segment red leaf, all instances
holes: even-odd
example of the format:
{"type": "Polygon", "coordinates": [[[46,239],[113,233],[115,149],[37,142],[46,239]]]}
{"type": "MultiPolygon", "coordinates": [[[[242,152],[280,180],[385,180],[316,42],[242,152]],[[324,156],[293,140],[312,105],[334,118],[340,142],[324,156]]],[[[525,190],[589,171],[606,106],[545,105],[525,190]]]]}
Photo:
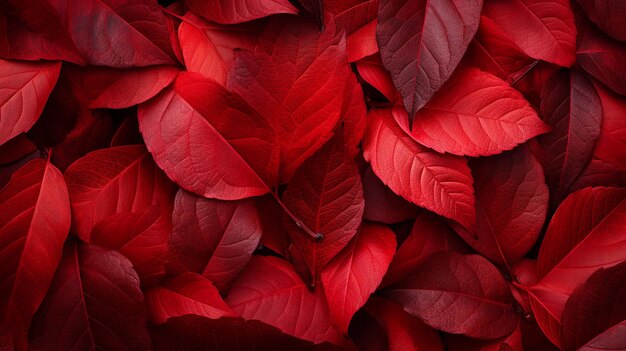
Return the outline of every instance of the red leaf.
{"type": "Polygon", "coordinates": [[[247,264],[258,245],[261,237],[261,222],[253,201],[249,199],[238,201],[224,201],[202,198],[180,189],[177,194],[172,217],[174,226],[169,239],[169,248],[176,264],[181,265],[183,269],[198,273],[213,282],[220,291],[225,291],[232,279],[236,277],[247,264]]]}
{"type": "Polygon", "coordinates": [[[332,326],[331,317],[324,301],[316,294],[309,291],[307,287],[287,262],[273,257],[254,256],[247,268],[236,280],[226,300],[229,305],[246,320],[258,320],[273,326],[290,335],[316,343],[327,342],[338,344],[343,342],[340,332],[332,326]]]}
{"type": "Polygon", "coordinates": [[[135,145],[118,147],[95,151],[72,164],[65,173],[72,206],[72,231],[84,241],[119,251],[131,260],[144,284],[164,275],[165,253],[167,249],[167,240],[172,228],[171,217],[175,187],[156,166],[144,146],[135,145]]]}
{"type": "Polygon", "coordinates": [[[493,155],[512,148],[538,135],[549,131],[549,127],[543,123],[522,95],[496,76],[472,68],[459,70],[448,82],[416,115],[416,121],[411,132],[407,122],[406,113],[402,108],[394,108],[394,116],[399,125],[418,142],[441,153],[472,156],[493,155]]]}
{"type": "Polygon", "coordinates": [[[226,304],[222,299],[218,291],[209,280],[193,273],[188,272],[167,278],[161,285],[150,289],[144,292],[150,322],[154,324],[158,324],[166,322],[170,318],[191,314],[206,317],[212,319],[218,319],[222,317],[235,317],[236,315],[226,304]]]}
{"type": "Polygon", "coordinates": [[[479,28],[466,53],[465,60],[485,71],[490,73],[509,83],[513,82],[516,77],[523,73],[532,66],[535,60],[526,55],[515,43],[511,37],[492,19],[481,15],[479,28]]]}
{"type": "Polygon", "coordinates": [[[158,94],[164,88],[172,82],[178,73],[178,68],[171,66],[155,66],[144,68],[134,68],[123,70],[104,67],[92,67],[80,69],[72,67],[69,73],[73,83],[84,96],[86,105],[90,108],[105,108],[118,109],[130,107],[146,101],[158,94]]]}
{"type": "Polygon", "coordinates": [[[287,232],[301,253],[312,275],[313,279],[317,278],[320,271],[330,260],[342,250],[355,235],[361,223],[364,207],[364,201],[361,180],[356,165],[346,151],[342,138],[339,136],[332,139],[310,158],[306,160],[293,176],[284,195],[284,203],[293,214],[315,233],[320,234],[323,238],[319,241],[307,235],[289,218],[284,218],[287,232]]]}
{"type": "Polygon", "coordinates": [[[622,95],[626,95],[626,69],[623,64],[626,59],[626,43],[617,41],[610,38],[582,18],[577,23],[580,32],[577,38],[577,59],[580,66],[591,75],[605,84],[614,91],[622,95]]]}
{"type": "Polygon", "coordinates": [[[418,317],[431,326],[449,333],[461,334],[480,339],[494,339],[508,335],[517,325],[518,320],[510,302],[511,296],[505,281],[495,267],[482,257],[477,255],[463,255],[456,253],[441,253],[429,257],[414,274],[392,287],[385,295],[401,304],[406,311],[418,317]]]}
{"type": "Polygon", "coordinates": [[[381,93],[386,98],[391,102],[395,102],[397,98],[398,93],[389,74],[382,65],[380,55],[377,54],[360,60],[355,64],[362,79],[364,80],[381,93]]]}
{"type": "Polygon", "coordinates": [[[562,321],[563,333],[563,350],[577,350],[589,341],[606,330],[626,319],[626,305],[623,300],[626,295],[626,263],[623,262],[611,268],[602,268],[595,272],[582,284],[574,290],[567,302],[563,311],[562,321]]]}
{"type": "Polygon", "coordinates": [[[545,182],[542,168],[530,151],[525,147],[520,147],[512,151],[488,158],[479,158],[471,161],[470,165],[475,182],[474,186],[475,190],[477,212],[476,231],[471,233],[462,229],[458,230],[463,239],[477,251],[492,261],[507,267],[511,264],[524,256],[536,242],[545,221],[548,204],[549,193],[545,182]]]}
{"type": "Polygon", "coordinates": [[[254,53],[243,51],[237,52],[236,60],[228,81],[228,88],[240,93],[246,101],[264,116],[274,128],[281,150],[280,181],[287,181],[301,164],[329,140],[335,127],[341,116],[345,102],[353,88],[351,84],[349,65],[345,62],[345,40],[338,34],[332,20],[321,35],[316,25],[297,18],[276,18],[271,21],[261,36],[254,53]]]}
{"type": "Polygon", "coordinates": [[[61,258],[64,242],[68,234],[70,226],[70,205],[66,186],[62,174],[48,162],[41,159],[35,159],[26,164],[14,173],[9,183],[0,190],[0,262],[0,321],[0,327],[7,322],[6,326],[13,335],[13,340],[18,350],[26,350],[26,338],[32,317],[44,298],[53,278],[55,269],[61,258]]]}
{"type": "Polygon", "coordinates": [[[287,0],[183,0],[184,5],[194,12],[210,21],[225,24],[241,23],[276,14],[286,13],[287,14],[298,14],[297,9],[287,0]]]}
{"type": "Polygon", "coordinates": [[[21,133],[28,131],[35,123],[41,114],[51,92],[57,81],[60,70],[60,63],[37,63],[0,60],[0,145],[21,133]]]}
{"type": "Polygon", "coordinates": [[[273,327],[258,321],[246,321],[239,318],[222,318],[215,320],[192,314],[171,318],[165,323],[152,327],[152,333],[155,350],[160,351],[169,351],[173,350],[182,351],[213,350],[244,351],[254,350],[259,351],[293,350],[306,351],[319,350],[311,343],[285,334],[273,327]]]}
{"type": "Polygon", "coordinates": [[[0,146],[0,165],[7,165],[16,162],[22,158],[36,151],[37,147],[27,138],[25,134],[20,134],[13,138],[4,144],[0,146]]]}
{"type": "Polygon", "coordinates": [[[467,252],[466,247],[455,234],[449,226],[439,217],[427,211],[422,211],[416,219],[408,236],[400,245],[396,253],[382,282],[381,286],[385,287],[398,282],[411,273],[416,270],[423,261],[433,254],[440,252],[467,252]]]}
{"type": "Polygon", "coordinates": [[[539,159],[543,166],[551,193],[552,203],[557,203],[567,195],[567,189],[574,181],[588,163],[599,135],[602,115],[602,108],[599,97],[593,85],[585,76],[575,71],[569,72],[561,71],[556,74],[544,85],[541,96],[541,113],[545,122],[554,127],[552,132],[539,137],[538,141],[542,149],[539,159]]]}
{"type": "Polygon", "coordinates": [[[437,332],[406,312],[398,305],[380,297],[372,297],[368,302],[364,309],[382,322],[387,333],[387,337],[389,346],[389,351],[443,351],[444,349],[440,338],[437,332]]]}
{"type": "Polygon", "coordinates": [[[476,340],[463,336],[451,335],[446,338],[447,351],[522,351],[524,350],[522,343],[522,333],[520,328],[518,325],[511,334],[503,338],[497,340],[489,341],[476,340]]]}
{"type": "Polygon", "coordinates": [[[626,3],[619,0],[579,0],[578,2],[583,8],[588,17],[600,28],[606,33],[615,39],[622,41],[626,41],[626,27],[623,22],[622,14],[626,13],[626,3]]]}
{"type": "Polygon", "coordinates": [[[565,67],[569,67],[575,62],[576,38],[576,30],[573,13],[568,0],[516,0],[512,1],[486,0],[484,4],[483,14],[491,19],[506,33],[512,38],[515,44],[531,57],[547,61],[565,67]]]}
{"type": "Polygon", "coordinates": [[[204,21],[192,13],[188,13],[178,29],[178,36],[187,71],[199,73],[220,83],[225,86],[227,81],[227,75],[235,59],[235,54],[234,50],[240,48],[248,50],[254,50],[261,27],[258,23],[233,26],[218,25],[204,21]]]}
{"type": "Polygon", "coordinates": [[[365,159],[370,162],[373,170],[379,178],[397,194],[418,205],[426,208],[445,217],[455,220],[465,227],[471,230],[475,222],[474,198],[472,184],[473,180],[465,159],[457,156],[438,154],[417,143],[399,127],[393,119],[391,110],[371,110],[363,145],[365,159]]]}
{"type": "Polygon", "coordinates": [[[396,243],[395,234],[385,226],[366,223],[352,240],[322,271],[321,280],[331,315],[341,330],[346,334],[353,315],[365,304],[372,293],[378,288],[396,250],[396,243]]]}
{"type": "Polygon", "coordinates": [[[379,0],[335,0],[326,2],[327,7],[334,16],[339,28],[346,31],[346,40],[348,59],[349,62],[354,62],[368,56],[378,52],[378,45],[376,39],[376,33],[377,19],[379,0]]]}
{"type": "Polygon", "coordinates": [[[589,342],[579,349],[579,351],[592,351],[596,350],[613,351],[620,351],[626,349],[626,321],[624,321],[610,328],[589,342]]]}
{"type": "Polygon", "coordinates": [[[561,316],[566,300],[575,288],[589,277],[594,271],[626,260],[626,241],[624,237],[626,226],[626,190],[622,189],[598,187],[583,189],[572,194],[562,202],[551,221],[540,250],[538,260],[538,275],[541,281],[530,289],[531,306],[540,327],[552,342],[559,347],[561,341],[560,330],[561,316]]]}
{"type": "Polygon", "coordinates": [[[451,75],[463,56],[478,27],[482,4],[482,0],[447,0],[439,1],[417,0],[389,0],[380,2],[378,15],[377,38],[384,66],[390,73],[395,85],[401,93],[411,122],[416,114],[444,84],[451,75]]]}
{"type": "Polygon", "coordinates": [[[616,166],[626,173],[626,117],[626,98],[614,94],[600,84],[595,84],[596,90],[598,92],[602,106],[602,119],[600,135],[593,153],[594,156],[616,166]]]}
{"type": "Polygon", "coordinates": [[[124,257],[116,252],[89,245],[78,245],[71,241],[65,248],[62,260],[57,270],[50,290],[34,319],[31,331],[31,350],[49,350],[54,349],[73,350],[108,349],[143,350],[150,349],[150,340],[146,324],[145,309],[137,275],[132,268],[132,264],[124,257]]]}
{"type": "Polygon", "coordinates": [[[359,154],[360,150],[359,145],[363,137],[365,131],[367,110],[365,103],[362,87],[358,82],[355,75],[351,73],[348,79],[348,89],[346,92],[346,99],[344,102],[344,107],[341,119],[343,123],[342,127],[343,137],[346,147],[347,152],[353,157],[359,154]]]}
{"type": "Polygon", "coordinates": [[[185,189],[206,197],[227,200],[233,200],[265,194],[276,182],[276,174],[278,167],[278,146],[272,129],[263,118],[236,94],[228,91],[216,82],[193,73],[183,73],[178,76],[173,85],[148,102],[140,105],[138,112],[139,125],[148,149],[153,155],[157,164],[162,168],[169,177],[185,189]]]}

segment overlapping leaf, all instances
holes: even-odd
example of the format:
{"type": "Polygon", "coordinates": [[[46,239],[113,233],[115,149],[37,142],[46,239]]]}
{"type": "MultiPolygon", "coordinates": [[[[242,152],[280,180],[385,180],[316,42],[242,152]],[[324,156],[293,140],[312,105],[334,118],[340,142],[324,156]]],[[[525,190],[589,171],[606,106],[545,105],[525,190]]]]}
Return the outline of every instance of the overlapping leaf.
{"type": "Polygon", "coordinates": [[[225,24],[231,24],[245,22],[275,14],[279,14],[283,13],[290,14],[297,14],[297,9],[287,0],[192,0],[183,0],[183,3],[192,11],[210,21],[225,24]]]}

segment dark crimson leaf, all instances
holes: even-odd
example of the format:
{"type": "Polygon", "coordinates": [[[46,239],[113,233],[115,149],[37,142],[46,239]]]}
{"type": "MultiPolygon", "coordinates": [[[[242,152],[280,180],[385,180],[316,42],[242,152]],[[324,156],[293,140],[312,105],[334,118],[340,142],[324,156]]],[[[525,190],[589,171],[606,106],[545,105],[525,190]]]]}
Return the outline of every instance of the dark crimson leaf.
{"type": "Polygon", "coordinates": [[[450,333],[461,334],[480,339],[494,339],[506,336],[513,331],[518,321],[512,306],[510,293],[505,281],[495,267],[482,257],[477,255],[463,255],[456,253],[441,253],[431,256],[422,263],[414,273],[385,292],[385,296],[399,303],[409,313],[421,319],[430,326],[450,333]]]}
{"type": "Polygon", "coordinates": [[[626,27],[621,16],[622,14],[626,13],[626,3],[619,0],[578,0],[578,2],[583,8],[588,17],[606,33],[618,40],[626,41],[626,27]]]}
{"type": "Polygon", "coordinates": [[[556,204],[566,196],[568,188],[582,171],[591,158],[596,141],[600,134],[602,111],[601,101],[591,81],[579,72],[574,71],[568,72],[564,70],[554,75],[544,86],[541,95],[541,113],[545,122],[553,127],[552,132],[542,135],[538,139],[541,150],[539,157],[545,171],[548,184],[550,188],[552,204],[556,204]]]}
{"type": "Polygon", "coordinates": [[[472,178],[469,168],[465,159],[457,156],[439,154],[419,144],[414,140],[394,121],[391,110],[371,110],[368,116],[369,120],[363,144],[365,159],[370,162],[373,171],[391,190],[411,202],[458,222],[466,228],[473,229],[475,222],[475,216],[472,178]]]}
{"type": "Polygon", "coordinates": [[[476,200],[476,232],[468,232],[462,229],[458,230],[463,239],[478,252],[493,261],[508,267],[527,253],[537,240],[546,217],[549,193],[545,182],[542,168],[528,148],[522,146],[512,151],[488,158],[479,158],[471,161],[470,166],[475,181],[474,185],[476,200]]]}
{"type": "Polygon", "coordinates": [[[253,200],[249,199],[237,201],[225,201],[202,198],[183,190],[179,190],[176,196],[172,218],[174,227],[169,239],[169,249],[171,253],[175,271],[178,264],[182,269],[198,273],[208,279],[221,291],[225,291],[232,279],[236,277],[247,264],[258,245],[261,237],[261,222],[253,200]]]}
{"type": "Polygon", "coordinates": [[[404,199],[397,195],[382,182],[374,173],[369,166],[362,172],[363,192],[365,203],[363,218],[368,220],[391,224],[408,220],[417,217],[419,210],[415,205],[408,202],[404,199]]]}
{"type": "Polygon", "coordinates": [[[41,307],[35,316],[30,334],[32,341],[29,350],[121,350],[149,350],[151,344],[147,327],[142,293],[139,287],[139,279],[130,262],[119,253],[88,245],[79,245],[71,241],[65,247],[62,260],[57,270],[49,292],[41,307]]]}
{"type": "Polygon", "coordinates": [[[593,351],[597,350],[610,351],[620,351],[626,349],[626,321],[624,321],[610,328],[589,342],[579,349],[579,351],[593,351]]]}
{"type": "Polygon", "coordinates": [[[567,351],[572,350],[577,350],[589,341],[606,330],[626,320],[626,303],[623,298],[626,294],[626,263],[624,262],[610,268],[602,268],[592,274],[586,281],[573,291],[564,308],[562,318],[563,349],[567,351]]]}
{"type": "Polygon", "coordinates": [[[60,70],[60,63],[44,62],[35,63],[4,60],[0,59],[0,146],[19,134],[29,130],[35,123],[42,112],[50,94],[56,84],[60,70]]]}
{"type": "Polygon", "coordinates": [[[287,231],[306,263],[314,280],[318,278],[319,273],[324,266],[346,246],[355,235],[361,223],[364,207],[363,188],[356,164],[348,154],[341,136],[333,138],[310,158],[295,172],[284,195],[284,202],[288,209],[311,230],[315,233],[322,236],[321,240],[311,237],[297,226],[292,219],[285,216],[285,222],[287,231]]]}
{"type": "Polygon", "coordinates": [[[272,129],[265,119],[260,115],[237,94],[228,91],[218,83],[194,73],[181,73],[172,85],[153,99],[141,105],[138,111],[139,125],[147,146],[157,163],[169,177],[185,189],[206,197],[227,200],[233,200],[265,194],[276,182],[279,157],[278,142],[272,129]]]}
{"type": "Polygon", "coordinates": [[[411,122],[416,114],[444,84],[451,75],[463,56],[478,27],[483,0],[445,0],[439,1],[417,0],[384,0],[379,3],[378,22],[376,33],[383,64],[390,73],[395,85],[401,94],[411,122]]]}
{"type": "Polygon", "coordinates": [[[352,317],[367,301],[372,293],[378,288],[396,250],[396,243],[395,234],[386,226],[365,223],[357,234],[352,240],[321,272],[321,281],[331,314],[339,328],[346,334],[352,317]]]}
{"type": "Polygon", "coordinates": [[[70,226],[70,207],[68,193],[64,179],[60,171],[48,162],[39,158],[29,162],[14,173],[7,185],[0,190],[0,328],[5,327],[12,336],[16,349],[25,351],[27,344],[26,337],[34,314],[44,298],[53,278],[55,270],[62,256],[63,244],[68,234],[70,226]]]}

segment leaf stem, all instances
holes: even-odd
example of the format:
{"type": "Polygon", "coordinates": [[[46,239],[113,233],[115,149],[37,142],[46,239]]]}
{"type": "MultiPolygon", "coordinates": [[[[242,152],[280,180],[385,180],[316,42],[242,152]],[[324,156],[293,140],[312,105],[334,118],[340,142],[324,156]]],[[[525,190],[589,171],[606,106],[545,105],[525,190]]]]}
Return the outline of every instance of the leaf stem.
{"type": "Polygon", "coordinates": [[[303,231],[310,237],[317,242],[321,241],[323,238],[323,233],[317,233],[313,231],[289,210],[278,196],[276,192],[270,189],[270,193],[271,193],[273,197],[283,210],[289,217],[293,221],[295,225],[303,231]]]}

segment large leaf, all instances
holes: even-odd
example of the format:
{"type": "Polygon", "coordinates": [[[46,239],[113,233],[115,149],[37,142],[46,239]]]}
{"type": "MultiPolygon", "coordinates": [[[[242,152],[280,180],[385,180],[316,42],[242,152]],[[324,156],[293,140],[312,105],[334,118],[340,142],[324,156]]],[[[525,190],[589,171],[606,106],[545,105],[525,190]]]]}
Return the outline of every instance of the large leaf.
{"type": "Polygon", "coordinates": [[[588,17],[600,28],[606,33],[617,40],[626,41],[626,27],[623,22],[622,14],[626,13],[626,3],[619,0],[578,0],[578,2],[583,8],[588,17]]]}
{"type": "Polygon", "coordinates": [[[178,317],[191,314],[205,317],[213,319],[217,319],[223,317],[235,317],[236,315],[226,304],[222,299],[218,291],[209,280],[193,273],[185,272],[168,278],[159,285],[144,292],[148,315],[151,323],[156,324],[164,323],[170,318],[178,317]]]}
{"type": "Polygon", "coordinates": [[[365,223],[359,232],[352,240],[324,269],[321,274],[321,280],[330,311],[338,326],[346,334],[352,317],[366,302],[372,293],[378,288],[395,252],[396,244],[395,234],[386,226],[365,223]]]}
{"type": "Polygon", "coordinates": [[[99,150],[91,153],[72,164],[65,173],[72,204],[72,229],[83,241],[119,251],[132,261],[142,280],[157,278],[165,273],[165,255],[167,248],[167,240],[172,228],[171,217],[175,187],[155,164],[145,147],[137,145],[99,150]]]}
{"type": "Polygon", "coordinates": [[[563,349],[567,351],[572,350],[577,350],[586,343],[601,333],[626,319],[626,304],[623,299],[626,294],[626,263],[623,262],[613,267],[599,270],[594,273],[572,293],[565,306],[562,317],[563,339],[563,349]]]}
{"type": "Polygon", "coordinates": [[[540,120],[536,113],[522,95],[505,82],[494,76],[476,69],[460,69],[448,82],[417,114],[411,132],[407,122],[406,113],[402,108],[394,108],[394,116],[399,125],[418,142],[438,152],[474,156],[493,155],[512,148],[539,134],[547,132],[550,128],[540,120]]]}
{"type": "Polygon", "coordinates": [[[275,14],[285,13],[290,14],[295,14],[299,11],[287,0],[183,0],[183,3],[192,11],[210,21],[225,24],[241,23],[275,14]]]}
{"type": "Polygon", "coordinates": [[[575,71],[561,71],[556,74],[544,85],[541,95],[541,113],[545,122],[553,127],[552,132],[542,135],[538,139],[541,150],[539,157],[545,171],[548,184],[550,188],[552,203],[557,203],[567,195],[567,190],[584,168],[590,159],[596,142],[600,134],[602,111],[600,99],[592,83],[580,73],[575,71]]]}
{"type": "Polygon", "coordinates": [[[308,287],[286,261],[273,257],[254,256],[248,266],[234,283],[232,288],[226,299],[229,306],[247,320],[258,320],[273,326],[290,335],[316,343],[328,341],[337,344],[343,342],[340,332],[332,326],[332,320],[325,301],[316,294],[308,290],[308,287]]]}
{"type": "Polygon", "coordinates": [[[224,291],[232,279],[236,277],[249,261],[261,238],[261,222],[253,200],[249,199],[238,201],[225,201],[201,198],[196,195],[180,189],[177,194],[172,217],[174,227],[168,243],[174,263],[183,269],[201,274],[215,284],[220,291],[224,291]]]}
{"type": "Polygon", "coordinates": [[[600,135],[597,142],[593,155],[599,159],[609,163],[626,172],[626,117],[626,97],[619,96],[613,93],[600,84],[595,84],[602,106],[602,119],[600,135]]]}
{"type": "Polygon", "coordinates": [[[517,316],[514,311],[508,286],[496,268],[483,257],[476,255],[463,255],[456,253],[439,253],[430,257],[411,275],[385,292],[386,296],[399,303],[409,313],[421,319],[427,324],[437,329],[456,334],[463,334],[474,338],[493,339],[508,335],[518,323],[517,316]]]}
{"type": "Polygon", "coordinates": [[[21,133],[28,131],[35,123],[41,114],[51,92],[57,81],[60,70],[60,63],[36,63],[0,60],[0,145],[21,133]]]}
{"type": "Polygon", "coordinates": [[[352,91],[353,87],[350,83],[350,70],[345,58],[345,39],[337,32],[332,20],[322,34],[314,23],[300,19],[283,17],[272,19],[261,36],[254,52],[239,51],[228,81],[228,88],[240,93],[246,101],[268,120],[273,127],[280,142],[281,157],[280,168],[280,181],[287,181],[304,161],[319,149],[332,136],[332,132],[340,118],[348,94],[347,90],[352,91]]]}
{"type": "Polygon", "coordinates": [[[626,95],[626,69],[623,64],[626,59],[626,43],[611,39],[586,20],[579,18],[577,22],[580,32],[577,38],[577,58],[578,62],[583,69],[591,75],[605,84],[614,91],[622,95],[626,95]]]}
{"type": "Polygon", "coordinates": [[[552,342],[559,346],[561,342],[560,327],[561,317],[566,300],[577,286],[585,281],[592,273],[601,268],[611,266],[626,260],[626,189],[598,187],[583,189],[572,194],[564,200],[557,210],[549,225],[539,253],[537,274],[540,279],[539,283],[529,289],[531,306],[540,327],[552,342]]]}
{"type": "Polygon", "coordinates": [[[183,188],[205,197],[232,200],[265,194],[270,191],[268,187],[275,185],[278,166],[278,146],[273,130],[259,114],[235,93],[231,93],[218,83],[194,73],[183,73],[178,76],[173,85],[148,102],[140,105],[138,112],[139,125],[148,149],[153,155],[156,162],[168,176],[183,188]]]}
{"type": "Polygon", "coordinates": [[[548,204],[549,193],[545,182],[542,168],[528,148],[522,146],[512,151],[488,158],[478,158],[469,163],[475,182],[474,186],[476,199],[476,230],[472,233],[462,230],[458,231],[466,242],[477,251],[491,260],[507,267],[524,256],[536,242],[545,221],[548,204]]]}
{"type": "Polygon", "coordinates": [[[288,209],[311,230],[321,236],[321,241],[308,235],[303,231],[289,218],[285,218],[288,233],[300,252],[311,272],[313,279],[317,278],[321,269],[336,255],[344,248],[355,235],[361,223],[364,207],[364,200],[361,180],[355,163],[346,151],[342,138],[338,136],[330,140],[327,144],[304,163],[294,174],[284,195],[284,202],[288,209]]]}
{"type": "Polygon", "coordinates": [[[70,207],[68,193],[62,174],[48,162],[41,159],[35,159],[26,164],[14,173],[10,181],[0,192],[0,321],[0,328],[7,327],[12,336],[18,350],[26,350],[26,337],[32,318],[43,299],[52,281],[56,267],[61,258],[64,242],[68,234],[70,226],[70,207]]]}
{"type": "Polygon", "coordinates": [[[472,230],[475,222],[475,216],[473,190],[472,186],[473,180],[465,159],[457,156],[439,154],[417,143],[397,125],[393,118],[391,110],[371,110],[368,117],[369,121],[364,138],[363,146],[365,159],[370,162],[372,169],[379,178],[397,194],[418,205],[458,222],[465,227],[472,230]]]}
{"type": "Polygon", "coordinates": [[[151,344],[146,323],[145,309],[137,275],[132,268],[131,262],[117,252],[89,245],[80,245],[70,241],[65,248],[62,260],[57,270],[50,290],[34,319],[30,334],[31,340],[30,350],[48,350],[52,349],[75,350],[149,350],[151,344]]]}
{"type": "Polygon", "coordinates": [[[443,85],[451,75],[463,56],[479,25],[482,0],[386,0],[380,2],[379,7],[377,31],[377,39],[380,49],[383,64],[390,73],[395,85],[401,93],[409,118],[409,126],[415,115],[443,85]]]}
{"type": "Polygon", "coordinates": [[[547,61],[565,67],[569,67],[575,62],[576,38],[576,30],[573,13],[568,0],[514,0],[510,1],[486,0],[484,4],[483,14],[491,19],[506,33],[510,36],[515,44],[531,57],[547,61]]]}

